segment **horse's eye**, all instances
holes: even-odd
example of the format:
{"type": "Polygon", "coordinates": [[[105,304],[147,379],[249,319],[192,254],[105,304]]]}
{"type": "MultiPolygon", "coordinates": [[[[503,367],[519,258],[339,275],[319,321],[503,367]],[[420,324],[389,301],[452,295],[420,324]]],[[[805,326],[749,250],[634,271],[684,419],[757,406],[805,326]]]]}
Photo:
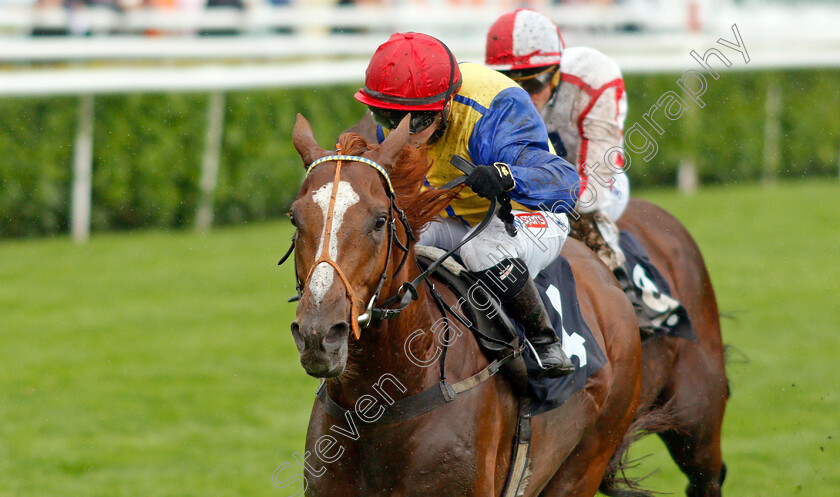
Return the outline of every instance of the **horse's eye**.
{"type": "Polygon", "coordinates": [[[385,225],[387,221],[386,217],[384,216],[380,216],[377,220],[373,228],[377,231],[381,231],[385,225]]]}
{"type": "Polygon", "coordinates": [[[296,220],[293,213],[290,212],[286,214],[289,217],[290,221],[293,226],[297,226],[296,220]]]}

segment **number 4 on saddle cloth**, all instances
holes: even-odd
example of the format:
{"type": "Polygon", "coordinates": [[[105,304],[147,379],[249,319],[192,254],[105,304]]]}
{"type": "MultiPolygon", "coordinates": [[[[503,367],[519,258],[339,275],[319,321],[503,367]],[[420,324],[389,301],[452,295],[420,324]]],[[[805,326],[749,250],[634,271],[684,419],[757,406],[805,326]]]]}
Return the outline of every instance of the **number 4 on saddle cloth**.
{"type": "MultiPolygon", "coordinates": [[[[515,361],[502,367],[502,371],[512,383],[517,394],[524,399],[523,411],[534,416],[558,407],[576,392],[584,387],[586,379],[601,368],[606,362],[606,357],[582,317],[577,298],[575,281],[570,265],[564,257],[558,256],[556,260],[540,272],[535,281],[554,327],[561,339],[564,351],[576,366],[575,372],[567,376],[558,378],[538,377],[539,368],[529,348],[523,348],[522,360],[515,361]]],[[[483,284],[474,280],[466,269],[455,260],[451,259],[443,263],[434,274],[460,297],[457,314],[463,317],[464,321],[452,319],[459,316],[450,311],[449,322],[462,328],[468,324],[488,358],[492,360],[509,353],[511,347],[515,347],[524,342],[524,329],[508,318],[501,306],[483,284]]],[[[416,246],[420,266],[427,266],[444,252],[436,247],[416,246]]]]}

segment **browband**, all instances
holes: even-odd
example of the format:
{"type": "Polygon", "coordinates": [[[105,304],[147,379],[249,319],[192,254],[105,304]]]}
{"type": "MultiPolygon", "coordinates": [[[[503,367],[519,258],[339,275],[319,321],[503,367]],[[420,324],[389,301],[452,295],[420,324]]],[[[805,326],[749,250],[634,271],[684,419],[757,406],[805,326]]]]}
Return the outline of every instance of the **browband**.
{"type": "Polygon", "coordinates": [[[316,160],[307,168],[306,175],[310,173],[313,168],[325,162],[334,161],[348,161],[359,162],[370,166],[377,170],[382,175],[386,181],[390,194],[395,196],[395,193],[388,173],[381,165],[370,159],[358,156],[346,155],[329,155],[316,160]]]}

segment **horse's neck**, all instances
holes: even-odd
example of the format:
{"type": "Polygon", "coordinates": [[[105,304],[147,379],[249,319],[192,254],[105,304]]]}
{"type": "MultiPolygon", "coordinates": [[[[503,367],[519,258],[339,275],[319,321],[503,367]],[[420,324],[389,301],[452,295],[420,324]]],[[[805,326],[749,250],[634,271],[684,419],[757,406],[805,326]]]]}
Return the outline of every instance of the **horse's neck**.
{"type": "MultiPolygon", "coordinates": [[[[329,394],[345,406],[353,405],[360,396],[375,393],[375,385],[381,384],[386,377],[389,382],[399,381],[397,397],[407,396],[429,388],[439,379],[439,368],[436,362],[428,367],[418,366],[418,361],[426,361],[433,358],[437,348],[436,337],[433,332],[433,324],[441,316],[424,283],[418,290],[418,299],[414,301],[394,319],[381,321],[377,325],[362,330],[360,339],[350,338],[347,365],[343,374],[336,379],[328,381],[329,394]],[[412,357],[407,354],[409,343],[412,357]],[[404,387],[406,392],[401,392],[400,386],[404,387]]],[[[399,275],[393,278],[391,293],[383,292],[383,295],[392,295],[404,281],[410,281],[420,273],[414,261],[415,254],[412,247],[409,260],[399,275]]]]}

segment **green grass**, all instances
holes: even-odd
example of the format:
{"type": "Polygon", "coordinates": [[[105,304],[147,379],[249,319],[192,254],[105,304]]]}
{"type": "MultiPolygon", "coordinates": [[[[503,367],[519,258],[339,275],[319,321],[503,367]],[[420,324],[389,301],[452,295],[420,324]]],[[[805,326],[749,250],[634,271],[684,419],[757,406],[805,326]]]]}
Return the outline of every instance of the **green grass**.
{"type": "MultiPolygon", "coordinates": [[[[714,285],[721,311],[735,317],[722,320],[724,341],[730,346],[728,370],[732,391],[724,423],[722,450],[730,472],[723,490],[733,496],[836,496],[840,490],[840,377],[840,228],[840,185],[834,182],[783,183],[775,187],[733,186],[705,190],[691,198],[670,192],[650,193],[643,196],[669,209],[687,225],[702,249],[714,285]]],[[[681,494],[687,480],[675,469],[659,440],[652,437],[634,447],[633,455],[653,454],[635,475],[662,469],[647,482],[650,487],[681,494]]]]}
{"type": "MultiPolygon", "coordinates": [[[[0,242],[0,496],[182,496],[289,495],[271,484],[272,471],[301,449],[316,382],[302,373],[288,329],[295,307],[284,300],[294,292],[290,268],[275,266],[291,234],[285,222],[221,229],[205,236],[186,232],[148,232],[95,236],[87,245],[78,245],[64,238],[0,242]]],[[[643,196],[664,206],[685,222],[704,251],[722,310],[735,314],[735,320],[724,320],[724,340],[736,350],[728,369],[734,391],[726,416],[723,447],[730,474],[724,489],[730,496],[832,496],[840,486],[840,376],[836,359],[840,356],[840,230],[840,185],[805,181],[766,188],[757,185],[710,188],[690,198],[671,192],[646,192],[643,196]]],[[[638,473],[661,469],[646,484],[680,496],[686,483],[653,437],[636,446],[634,454],[652,453],[638,473]]]]}
{"type": "Polygon", "coordinates": [[[62,495],[97,496],[263,495],[271,491],[271,472],[300,447],[308,416],[308,402],[317,383],[302,372],[287,328],[295,307],[284,302],[295,286],[289,273],[275,265],[290,236],[285,224],[220,230],[208,236],[185,233],[144,233],[98,236],[82,247],[64,239],[16,242],[0,245],[0,365],[0,496],[62,495]]]}

